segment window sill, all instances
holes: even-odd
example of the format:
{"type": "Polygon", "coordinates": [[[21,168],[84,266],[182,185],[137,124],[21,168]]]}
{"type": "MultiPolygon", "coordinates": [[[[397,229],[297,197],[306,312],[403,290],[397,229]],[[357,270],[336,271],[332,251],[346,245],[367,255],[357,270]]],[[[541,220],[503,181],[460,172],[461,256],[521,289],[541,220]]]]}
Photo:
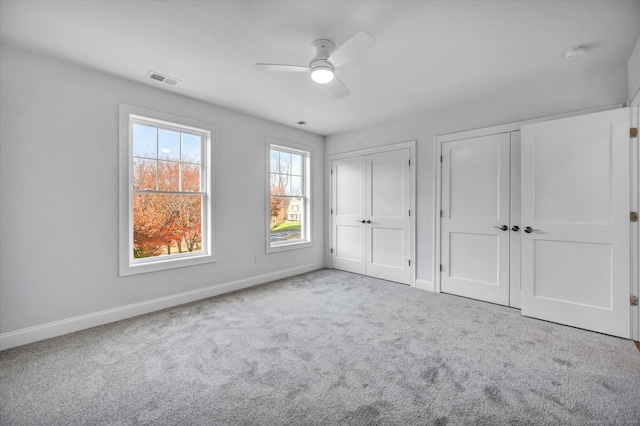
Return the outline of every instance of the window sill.
{"type": "Polygon", "coordinates": [[[147,261],[132,263],[128,261],[121,265],[119,273],[120,276],[126,276],[172,269],[198,265],[208,263],[212,263],[218,261],[210,254],[204,254],[185,257],[177,257],[173,259],[164,257],[155,261],[147,261]]]}
{"type": "Polygon", "coordinates": [[[268,246],[266,250],[267,253],[273,253],[291,250],[305,248],[313,246],[312,242],[308,241],[301,241],[301,242],[281,244],[282,245],[268,246]]]}

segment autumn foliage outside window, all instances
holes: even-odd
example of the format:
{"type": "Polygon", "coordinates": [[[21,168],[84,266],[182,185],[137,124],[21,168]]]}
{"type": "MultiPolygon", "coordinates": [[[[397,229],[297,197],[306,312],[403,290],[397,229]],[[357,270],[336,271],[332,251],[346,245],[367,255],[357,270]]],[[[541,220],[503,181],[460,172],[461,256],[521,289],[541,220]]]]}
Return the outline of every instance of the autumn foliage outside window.
{"type": "Polygon", "coordinates": [[[203,197],[207,196],[203,189],[203,136],[143,122],[133,122],[131,132],[132,142],[131,199],[133,230],[133,259],[201,252],[203,243],[203,197]]]}

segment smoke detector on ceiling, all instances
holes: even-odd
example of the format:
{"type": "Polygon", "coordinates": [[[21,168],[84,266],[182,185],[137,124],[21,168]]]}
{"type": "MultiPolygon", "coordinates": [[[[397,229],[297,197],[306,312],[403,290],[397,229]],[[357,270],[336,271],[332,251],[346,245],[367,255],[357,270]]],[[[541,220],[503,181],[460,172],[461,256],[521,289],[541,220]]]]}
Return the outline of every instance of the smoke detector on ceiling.
{"type": "Polygon", "coordinates": [[[572,59],[583,54],[588,50],[588,46],[584,45],[575,47],[569,49],[564,52],[564,55],[566,59],[572,59]]]}
{"type": "Polygon", "coordinates": [[[147,78],[173,86],[175,86],[180,83],[181,83],[181,80],[171,77],[152,71],[150,71],[147,76],[147,78]]]}

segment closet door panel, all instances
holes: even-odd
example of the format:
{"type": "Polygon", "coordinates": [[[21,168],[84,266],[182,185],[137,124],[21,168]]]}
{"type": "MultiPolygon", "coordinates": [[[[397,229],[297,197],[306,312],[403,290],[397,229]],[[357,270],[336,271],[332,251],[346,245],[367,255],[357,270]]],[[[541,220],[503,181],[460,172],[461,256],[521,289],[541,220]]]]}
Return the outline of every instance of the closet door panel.
{"type": "Polygon", "coordinates": [[[522,228],[530,227],[533,232],[522,234],[522,314],[626,338],[630,337],[630,229],[629,214],[630,208],[629,109],[616,110],[523,126],[522,134],[522,228]]]}
{"type": "Polygon", "coordinates": [[[510,151],[510,134],[499,134],[443,143],[442,185],[441,254],[442,269],[441,276],[441,290],[445,292],[509,306],[509,243],[510,151]]]}
{"type": "Polygon", "coordinates": [[[366,226],[364,222],[368,214],[366,210],[366,161],[365,156],[332,161],[332,207],[333,211],[331,236],[333,248],[332,259],[332,264],[334,268],[365,275],[366,269],[366,226]]]}
{"type": "Polygon", "coordinates": [[[408,149],[401,149],[367,156],[368,172],[368,184],[367,188],[370,223],[367,223],[367,275],[406,284],[410,284],[410,267],[408,262],[410,250],[410,218],[409,214],[410,204],[409,160],[410,154],[408,149]]]}

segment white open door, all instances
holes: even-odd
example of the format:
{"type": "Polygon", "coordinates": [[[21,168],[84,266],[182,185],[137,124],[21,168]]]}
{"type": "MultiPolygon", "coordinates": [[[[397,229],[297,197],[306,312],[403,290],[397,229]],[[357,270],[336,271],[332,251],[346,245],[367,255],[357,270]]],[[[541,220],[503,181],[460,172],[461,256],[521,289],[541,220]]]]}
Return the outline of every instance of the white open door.
{"type": "Polygon", "coordinates": [[[510,133],[492,135],[442,143],[441,264],[441,291],[509,306],[509,294],[510,196],[510,133]]]}
{"type": "Polygon", "coordinates": [[[366,222],[368,215],[366,208],[366,172],[367,166],[366,157],[360,156],[332,161],[332,190],[331,194],[332,198],[332,234],[331,238],[333,250],[332,257],[332,264],[334,268],[361,274],[366,274],[366,222]]]}
{"type": "Polygon", "coordinates": [[[522,176],[522,264],[522,314],[529,316],[626,338],[630,338],[630,172],[629,149],[629,109],[619,109],[576,117],[523,126],[521,166],[522,176]]]}

